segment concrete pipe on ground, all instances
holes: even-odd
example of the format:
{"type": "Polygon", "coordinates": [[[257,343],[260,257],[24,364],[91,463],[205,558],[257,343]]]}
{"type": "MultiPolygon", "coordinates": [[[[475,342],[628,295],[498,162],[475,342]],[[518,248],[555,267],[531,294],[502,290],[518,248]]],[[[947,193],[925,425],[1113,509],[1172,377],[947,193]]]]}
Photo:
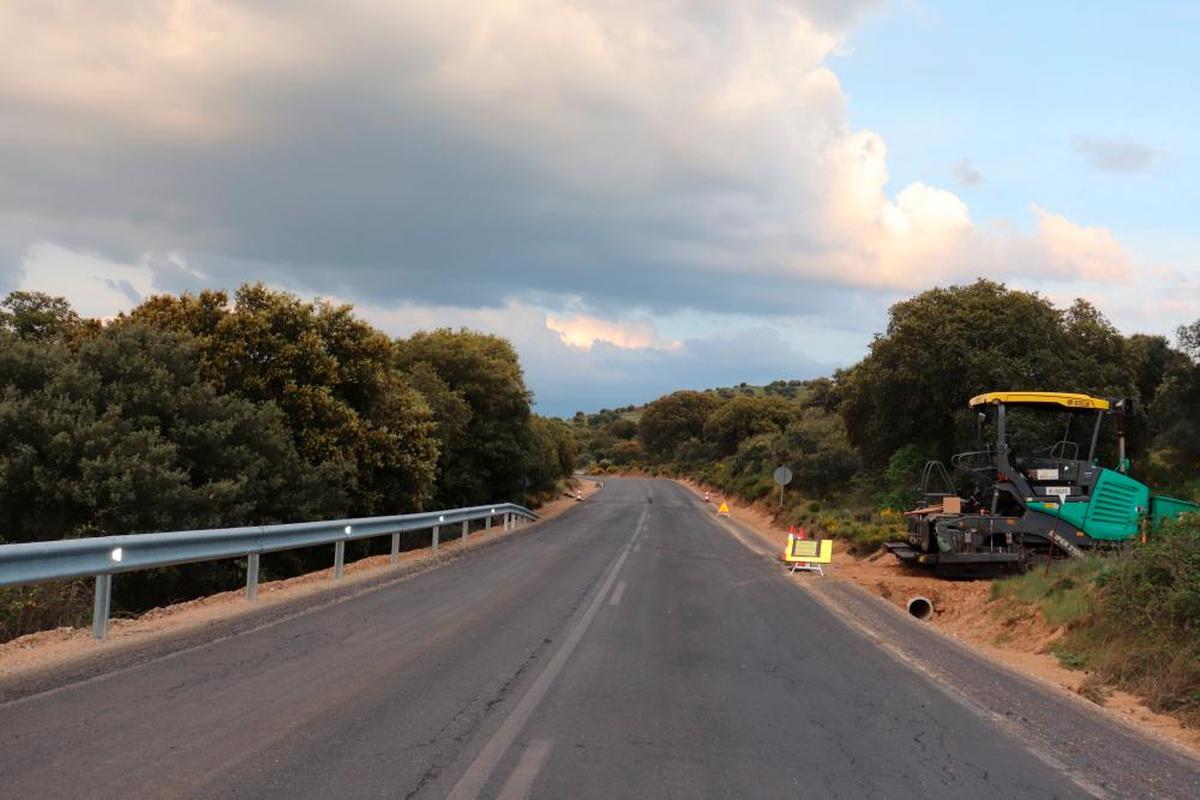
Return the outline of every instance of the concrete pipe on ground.
{"type": "Polygon", "coordinates": [[[932,617],[934,610],[933,602],[929,599],[923,596],[917,596],[908,600],[907,607],[908,613],[919,620],[927,620],[932,617]]]}

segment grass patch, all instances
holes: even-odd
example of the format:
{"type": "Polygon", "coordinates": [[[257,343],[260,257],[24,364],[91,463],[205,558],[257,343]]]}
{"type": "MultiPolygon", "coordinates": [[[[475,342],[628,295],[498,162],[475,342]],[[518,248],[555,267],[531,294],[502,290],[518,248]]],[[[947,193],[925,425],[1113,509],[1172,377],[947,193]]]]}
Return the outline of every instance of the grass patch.
{"type": "Polygon", "coordinates": [[[1049,570],[1039,567],[1027,573],[995,581],[991,588],[991,599],[1009,598],[1019,604],[1037,609],[1047,624],[1055,628],[1069,627],[1087,618],[1092,612],[1092,594],[1097,578],[1106,568],[1105,559],[1091,558],[1081,561],[1060,562],[1052,564],[1049,570]]]}
{"type": "Polygon", "coordinates": [[[1153,710],[1175,714],[1187,724],[1200,724],[1200,520],[1194,514],[1158,530],[1147,545],[1135,546],[1118,554],[1052,565],[1049,571],[1039,567],[1026,574],[994,582],[991,597],[1036,610],[1049,625],[1066,631],[1051,651],[1066,668],[1091,670],[1085,696],[1102,703],[1108,687],[1121,688],[1142,697],[1153,710]]]}
{"type": "Polygon", "coordinates": [[[1082,670],[1087,668],[1089,660],[1086,654],[1082,653],[1076,652],[1059,644],[1052,647],[1050,652],[1057,658],[1061,665],[1069,669],[1076,670],[1082,670]]]}

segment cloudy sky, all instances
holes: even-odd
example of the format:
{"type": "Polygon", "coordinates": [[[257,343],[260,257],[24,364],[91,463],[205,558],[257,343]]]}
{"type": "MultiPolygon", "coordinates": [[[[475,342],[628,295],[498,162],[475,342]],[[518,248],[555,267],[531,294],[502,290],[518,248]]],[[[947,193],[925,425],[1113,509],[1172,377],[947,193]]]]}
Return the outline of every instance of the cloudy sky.
{"type": "Polygon", "coordinates": [[[1193,3],[995,3],[928,0],[347,0],[175,1],[6,0],[0,7],[0,292],[24,287],[68,296],[84,314],[108,316],[150,294],[262,281],[297,293],[354,302],[363,315],[394,335],[446,324],[498,332],[518,345],[542,413],[563,414],[647,400],[671,389],[816,376],[859,358],[894,300],[933,285],[990,276],[1063,302],[1087,296],[1126,331],[1168,332],[1200,316],[1200,112],[1193,77],[1200,72],[1200,7],[1193,3]]]}

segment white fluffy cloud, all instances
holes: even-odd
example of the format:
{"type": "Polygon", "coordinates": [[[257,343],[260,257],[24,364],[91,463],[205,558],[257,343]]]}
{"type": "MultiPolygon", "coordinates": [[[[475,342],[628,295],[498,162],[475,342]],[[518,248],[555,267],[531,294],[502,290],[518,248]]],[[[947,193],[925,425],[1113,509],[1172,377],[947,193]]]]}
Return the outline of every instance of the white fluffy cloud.
{"type": "Polygon", "coordinates": [[[69,0],[54,5],[19,0],[0,7],[0,286],[37,286],[66,293],[85,309],[113,306],[150,291],[260,279],[298,291],[345,297],[378,308],[474,309],[479,322],[513,333],[513,308],[538,309],[538,335],[555,346],[587,351],[593,368],[618,380],[621,360],[603,361],[610,349],[681,365],[695,347],[657,334],[654,316],[691,311],[784,319],[815,313],[835,314],[857,295],[883,296],[982,275],[1019,280],[1108,281],[1128,277],[1133,262],[1106,228],[1085,227],[1035,205],[1014,222],[976,221],[960,196],[924,182],[891,187],[884,138],[849,124],[848,100],[829,64],[868,2],[817,0],[479,0],[471,3],[296,0],[285,4],[238,4],[221,0],[130,0],[117,6],[69,0]]]}

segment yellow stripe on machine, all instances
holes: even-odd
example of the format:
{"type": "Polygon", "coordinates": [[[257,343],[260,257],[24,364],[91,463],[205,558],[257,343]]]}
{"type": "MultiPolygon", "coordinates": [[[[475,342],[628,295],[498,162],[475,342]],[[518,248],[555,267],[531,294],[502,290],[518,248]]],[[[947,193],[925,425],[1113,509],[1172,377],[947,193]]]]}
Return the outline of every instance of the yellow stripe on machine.
{"type": "Polygon", "coordinates": [[[972,397],[969,402],[970,407],[1002,403],[1016,405],[1055,405],[1072,409],[1107,411],[1111,408],[1108,400],[1078,393],[1017,391],[1010,392],[990,392],[972,397]]]}

